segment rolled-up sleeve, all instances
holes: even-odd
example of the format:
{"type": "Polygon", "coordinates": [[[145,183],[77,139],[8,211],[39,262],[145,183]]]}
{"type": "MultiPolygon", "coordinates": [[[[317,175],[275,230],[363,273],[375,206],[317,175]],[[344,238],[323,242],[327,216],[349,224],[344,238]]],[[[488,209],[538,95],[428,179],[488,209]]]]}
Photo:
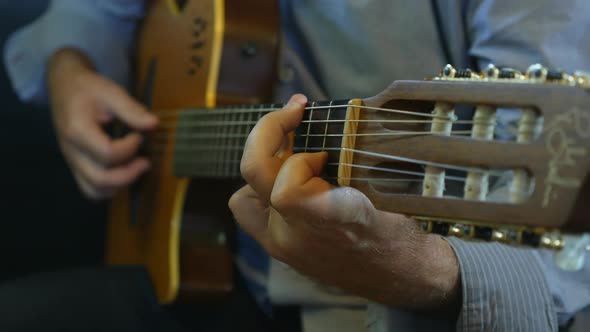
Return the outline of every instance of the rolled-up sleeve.
{"type": "Polygon", "coordinates": [[[137,20],[143,15],[144,3],[140,0],[53,0],[46,12],[35,21],[15,32],[6,42],[4,50],[4,62],[14,89],[22,100],[38,103],[47,103],[47,95],[45,77],[47,60],[56,50],[67,47],[77,48],[88,56],[97,70],[107,77],[124,86],[128,85],[130,72],[130,54],[137,20]]]}

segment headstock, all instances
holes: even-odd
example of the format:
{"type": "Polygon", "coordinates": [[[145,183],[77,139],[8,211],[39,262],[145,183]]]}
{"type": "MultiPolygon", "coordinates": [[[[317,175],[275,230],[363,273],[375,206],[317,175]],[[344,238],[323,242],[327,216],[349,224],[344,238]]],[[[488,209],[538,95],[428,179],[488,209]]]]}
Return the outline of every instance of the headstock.
{"type": "Polygon", "coordinates": [[[357,124],[348,136],[354,136],[354,140],[343,140],[342,151],[348,155],[346,163],[341,163],[339,174],[348,174],[346,183],[364,192],[379,209],[406,214],[422,221],[425,229],[445,234],[555,248],[563,247],[561,237],[551,232],[558,229],[570,232],[590,231],[590,222],[585,204],[590,198],[590,80],[585,75],[551,71],[539,65],[532,65],[526,73],[490,66],[482,73],[445,67],[438,77],[423,81],[397,81],[376,97],[363,100],[361,105],[351,105],[348,120],[357,124]],[[517,119],[513,137],[498,139],[497,115],[509,114],[517,119]]]}

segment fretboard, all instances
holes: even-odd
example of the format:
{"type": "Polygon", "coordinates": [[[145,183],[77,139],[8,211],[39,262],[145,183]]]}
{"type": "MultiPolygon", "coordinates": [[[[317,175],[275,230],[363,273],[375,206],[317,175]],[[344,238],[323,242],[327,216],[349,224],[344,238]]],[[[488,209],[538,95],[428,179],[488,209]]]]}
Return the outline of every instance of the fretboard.
{"type": "MultiPolygon", "coordinates": [[[[254,106],[246,106],[211,109],[193,109],[180,112],[177,124],[174,166],[175,175],[185,177],[197,177],[236,178],[240,177],[240,162],[247,137],[258,121],[265,115],[282,107],[280,104],[266,104],[254,106]]],[[[348,101],[309,102],[304,113],[302,122],[295,132],[294,152],[312,152],[327,151],[329,156],[325,175],[329,179],[336,179],[347,106],[348,101]]]]}

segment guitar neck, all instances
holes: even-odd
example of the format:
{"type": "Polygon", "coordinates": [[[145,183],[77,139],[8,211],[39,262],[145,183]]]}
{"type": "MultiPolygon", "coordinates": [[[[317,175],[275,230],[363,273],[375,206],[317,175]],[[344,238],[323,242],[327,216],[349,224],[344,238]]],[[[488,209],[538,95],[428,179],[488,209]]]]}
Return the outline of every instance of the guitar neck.
{"type": "MultiPolygon", "coordinates": [[[[240,161],[248,134],[263,116],[282,107],[282,104],[261,104],[262,105],[228,107],[213,109],[193,109],[180,112],[178,116],[176,125],[174,159],[174,172],[177,176],[190,177],[240,178],[240,161]]],[[[302,123],[296,130],[293,148],[294,152],[313,152],[326,151],[329,155],[326,170],[326,179],[331,180],[336,180],[337,176],[348,101],[309,102],[304,112],[302,123]]]]}

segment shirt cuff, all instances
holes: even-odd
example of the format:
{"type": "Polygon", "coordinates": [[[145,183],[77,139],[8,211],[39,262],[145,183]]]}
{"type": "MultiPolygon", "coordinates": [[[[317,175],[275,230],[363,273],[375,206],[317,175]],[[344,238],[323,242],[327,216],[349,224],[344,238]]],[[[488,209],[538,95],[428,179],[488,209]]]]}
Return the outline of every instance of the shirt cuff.
{"type": "Polygon", "coordinates": [[[548,286],[541,268],[532,250],[509,247],[498,243],[488,243],[466,242],[451,236],[448,240],[456,254],[460,265],[462,285],[462,307],[457,322],[457,331],[557,331],[558,327],[556,314],[548,286]]]}
{"type": "Polygon", "coordinates": [[[135,28],[135,17],[118,17],[114,10],[99,5],[93,1],[54,1],[48,10],[38,19],[14,33],[5,44],[4,55],[5,65],[13,86],[21,100],[31,102],[43,104],[48,102],[45,78],[47,60],[57,50],[68,47],[75,48],[84,53],[92,62],[98,71],[103,75],[124,86],[128,85],[129,77],[129,56],[135,28]]]}

